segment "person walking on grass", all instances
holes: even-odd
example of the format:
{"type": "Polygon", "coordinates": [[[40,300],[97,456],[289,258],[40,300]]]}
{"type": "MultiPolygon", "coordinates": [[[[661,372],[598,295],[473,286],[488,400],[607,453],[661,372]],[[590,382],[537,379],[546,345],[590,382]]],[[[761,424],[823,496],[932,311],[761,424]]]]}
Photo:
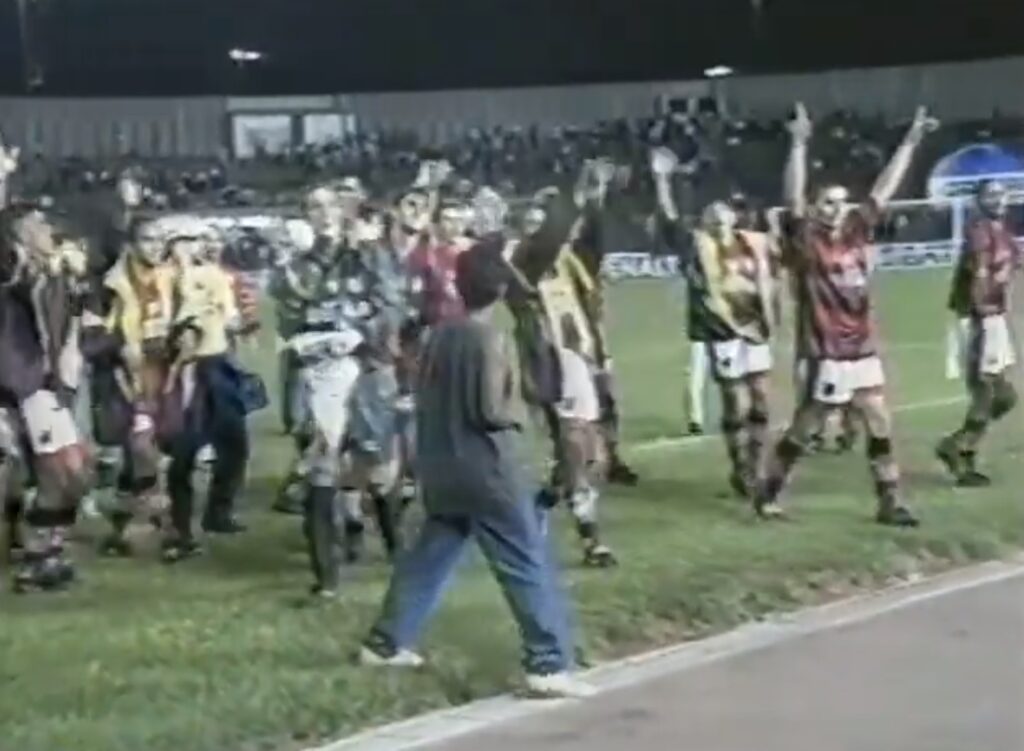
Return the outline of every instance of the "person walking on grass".
{"type": "Polygon", "coordinates": [[[876,522],[888,526],[915,527],[919,521],[901,500],[899,466],[894,454],[891,414],[885,392],[885,379],[873,314],[870,279],[875,266],[873,234],[884,210],[898,188],[924,135],[938,126],[921,107],[903,141],[875,183],[867,201],[859,206],[851,203],[849,191],[839,184],[823,185],[812,204],[807,199],[807,154],[813,126],[803,105],[797,105],[795,118],[789,124],[792,142],[785,174],[785,185],[791,211],[786,234],[786,264],[795,278],[798,328],[797,354],[808,362],[807,391],[797,408],[791,423],[772,453],[755,499],[755,508],[763,518],[783,517],[780,497],[797,464],[829,410],[850,406],[863,421],[867,435],[867,452],[878,504],[876,522]]]}
{"type": "Polygon", "coordinates": [[[509,271],[496,245],[461,254],[456,263],[456,280],[467,315],[440,323],[428,340],[420,363],[417,406],[417,456],[427,517],[418,540],[398,561],[380,615],[360,650],[360,661],[367,666],[421,667],[425,660],[413,651],[471,537],[479,544],[500,586],[522,634],[528,690],[539,697],[586,697],[593,689],[570,676],[573,654],[568,601],[559,584],[545,533],[544,513],[524,466],[520,433],[526,419],[520,399],[512,346],[503,338],[491,317],[509,285],[509,271]]]}
{"type": "Polygon", "coordinates": [[[1011,371],[1017,360],[1008,316],[1012,297],[1013,273],[1022,268],[1024,256],[1007,221],[1008,194],[1005,186],[997,181],[985,181],[979,187],[976,198],[978,214],[969,225],[963,250],[960,254],[951,292],[950,306],[961,319],[966,319],[968,337],[966,379],[970,400],[966,416],[960,428],[943,439],[937,448],[937,455],[960,488],[988,487],[992,480],[977,469],[977,452],[991,424],[1001,420],[1012,412],[1019,399],[1011,380],[1011,371]]]}

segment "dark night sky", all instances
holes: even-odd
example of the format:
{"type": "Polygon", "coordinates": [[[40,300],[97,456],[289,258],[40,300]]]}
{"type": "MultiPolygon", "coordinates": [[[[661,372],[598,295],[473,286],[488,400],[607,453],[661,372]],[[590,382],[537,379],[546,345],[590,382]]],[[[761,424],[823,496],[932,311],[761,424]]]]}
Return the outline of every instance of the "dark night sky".
{"type": "MultiPolygon", "coordinates": [[[[979,58],[1024,52],[1024,0],[765,0],[760,22],[755,24],[750,0],[240,0],[25,0],[34,7],[37,56],[46,69],[44,95],[175,95],[229,92],[271,94],[418,89],[695,77],[708,65],[726,63],[748,73],[979,58]],[[268,52],[268,59],[243,73],[234,68],[225,54],[235,45],[268,52]]],[[[0,93],[22,93],[24,88],[15,0],[0,0],[0,93]]]]}

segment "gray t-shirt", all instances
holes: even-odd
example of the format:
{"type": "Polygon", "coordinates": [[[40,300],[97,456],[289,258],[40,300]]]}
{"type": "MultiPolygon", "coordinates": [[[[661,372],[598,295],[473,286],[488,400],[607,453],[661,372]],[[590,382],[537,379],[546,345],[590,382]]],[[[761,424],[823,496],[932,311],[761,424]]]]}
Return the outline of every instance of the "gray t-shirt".
{"type": "Polygon", "coordinates": [[[522,501],[528,496],[529,484],[524,466],[521,433],[525,420],[513,347],[508,338],[492,323],[466,318],[441,323],[430,335],[421,358],[417,396],[417,469],[422,482],[427,512],[439,515],[470,515],[493,503],[522,501]]]}

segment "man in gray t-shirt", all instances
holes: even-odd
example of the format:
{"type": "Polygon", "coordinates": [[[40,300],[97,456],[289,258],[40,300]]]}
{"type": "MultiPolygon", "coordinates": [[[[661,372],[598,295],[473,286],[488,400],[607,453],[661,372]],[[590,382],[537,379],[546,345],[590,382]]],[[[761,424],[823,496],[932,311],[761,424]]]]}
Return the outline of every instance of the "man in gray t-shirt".
{"type": "Polygon", "coordinates": [[[566,596],[560,586],[544,532],[543,512],[536,502],[535,486],[525,472],[520,449],[523,414],[513,350],[491,318],[509,283],[509,273],[496,240],[459,255],[455,279],[466,306],[467,315],[440,324],[431,334],[421,358],[417,396],[417,459],[427,516],[418,541],[397,563],[381,614],[360,654],[364,664],[417,668],[423,661],[413,650],[470,538],[479,544],[501,586],[522,634],[528,687],[539,696],[589,696],[589,687],[578,684],[568,674],[574,656],[566,596]]]}

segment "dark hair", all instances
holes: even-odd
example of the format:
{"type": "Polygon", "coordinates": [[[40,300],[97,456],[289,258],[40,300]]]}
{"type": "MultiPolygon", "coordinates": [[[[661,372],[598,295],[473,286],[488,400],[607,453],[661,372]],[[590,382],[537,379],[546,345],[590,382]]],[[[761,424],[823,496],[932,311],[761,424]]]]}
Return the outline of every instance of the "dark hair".
{"type": "Polygon", "coordinates": [[[452,198],[445,198],[439,202],[434,213],[433,221],[439,222],[445,211],[460,211],[466,209],[467,207],[466,203],[452,198]]]}
{"type": "Polygon", "coordinates": [[[0,209],[0,245],[4,246],[13,245],[14,240],[15,230],[19,223],[28,216],[38,209],[33,205],[25,203],[14,203],[6,207],[0,209]]]}
{"type": "Polygon", "coordinates": [[[398,193],[394,202],[396,206],[408,197],[419,197],[425,199],[429,198],[429,192],[425,189],[413,186],[398,193]]]}
{"type": "Polygon", "coordinates": [[[501,255],[503,244],[502,238],[490,238],[484,242],[474,246],[460,254],[456,261],[456,286],[467,310],[472,312],[486,308],[502,299],[510,283],[511,274],[506,262],[501,255]]]}
{"type": "Polygon", "coordinates": [[[979,181],[976,187],[975,194],[977,196],[983,195],[986,191],[994,186],[1000,188],[1005,192],[1005,184],[1000,180],[993,178],[986,178],[979,181]]]}
{"type": "Polygon", "coordinates": [[[17,227],[24,219],[38,210],[34,205],[25,203],[15,203],[0,209],[0,280],[7,284],[15,280],[19,275],[22,261],[15,250],[17,227]]]}
{"type": "Polygon", "coordinates": [[[127,229],[127,234],[129,241],[134,242],[137,240],[143,227],[149,224],[153,221],[152,217],[144,215],[138,214],[131,217],[127,229]]]}

